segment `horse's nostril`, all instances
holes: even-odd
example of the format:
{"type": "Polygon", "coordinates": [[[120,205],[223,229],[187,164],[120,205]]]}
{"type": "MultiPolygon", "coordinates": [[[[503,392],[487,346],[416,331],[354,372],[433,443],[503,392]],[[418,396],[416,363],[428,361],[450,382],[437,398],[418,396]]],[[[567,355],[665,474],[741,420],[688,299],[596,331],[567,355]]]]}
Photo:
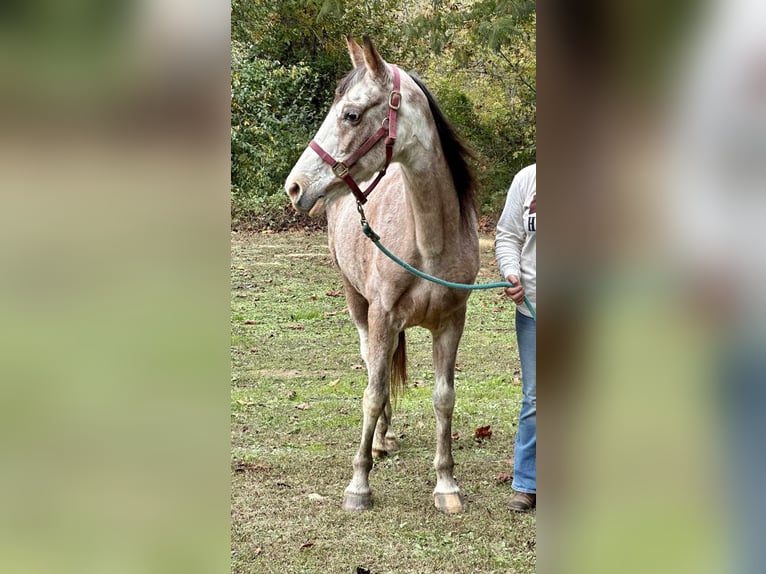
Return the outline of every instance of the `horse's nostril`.
{"type": "Polygon", "coordinates": [[[294,183],[289,186],[288,191],[288,195],[292,200],[296,200],[300,195],[301,193],[301,189],[299,184],[298,183],[294,183]]]}

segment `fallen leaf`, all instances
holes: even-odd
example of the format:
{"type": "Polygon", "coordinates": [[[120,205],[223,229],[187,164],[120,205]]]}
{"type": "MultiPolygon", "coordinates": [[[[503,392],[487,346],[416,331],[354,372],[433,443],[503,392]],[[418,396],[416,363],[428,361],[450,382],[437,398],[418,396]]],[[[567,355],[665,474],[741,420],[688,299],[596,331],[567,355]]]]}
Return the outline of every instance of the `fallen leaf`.
{"type": "Polygon", "coordinates": [[[514,377],[512,383],[512,384],[517,385],[521,385],[521,379],[517,377],[514,377]]]}
{"type": "Polygon", "coordinates": [[[289,329],[294,330],[303,330],[305,329],[304,325],[300,324],[296,324],[288,326],[289,329]]]}
{"type": "Polygon", "coordinates": [[[257,352],[257,348],[255,347],[251,347],[250,350],[251,353],[255,353],[257,352]]]}
{"type": "Polygon", "coordinates": [[[332,317],[338,315],[338,312],[336,311],[332,312],[324,312],[324,316],[325,318],[332,317]]]}
{"type": "Polygon", "coordinates": [[[452,433],[452,440],[459,440],[460,436],[459,432],[455,431],[457,432],[452,433]]]}
{"type": "Polygon", "coordinates": [[[262,548],[260,546],[253,551],[254,556],[258,556],[262,554],[263,552],[262,548]]]}
{"type": "Polygon", "coordinates": [[[287,392],[286,397],[286,398],[290,400],[294,399],[297,395],[298,394],[294,391],[291,390],[287,392]]]}
{"type": "Polygon", "coordinates": [[[513,477],[511,474],[506,473],[502,472],[504,473],[499,473],[496,477],[496,481],[503,483],[509,482],[511,481],[513,477]]]}
{"type": "Polygon", "coordinates": [[[328,382],[328,386],[332,387],[336,386],[340,383],[340,379],[335,379],[337,380],[334,380],[329,383],[328,382]]]}
{"type": "Polygon", "coordinates": [[[243,324],[248,325],[255,325],[256,323],[256,321],[252,320],[247,320],[243,322],[245,323],[243,324]]]}
{"type": "Polygon", "coordinates": [[[327,497],[321,495],[317,493],[312,493],[308,495],[308,499],[319,502],[326,500],[327,497]]]}
{"type": "Polygon", "coordinates": [[[425,426],[424,422],[422,420],[418,420],[416,425],[418,429],[423,429],[425,426]]]}
{"type": "Polygon", "coordinates": [[[317,295],[311,295],[310,298],[312,301],[316,301],[318,299],[317,295]]]}
{"type": "Polygon", "coordinates": [[[302,410],[306,410],[310,408],[310,405],[307,403],[300,403],[295,406],[295,408],[302,410]]]}
{"type": "Polygon", "coordinates": [[[343,294],[343,291],[341,290],[330,290],[326,292],[326,295],[331,297],[335,297],[339,296],[343,294]]]}
{"type": "Polygon", "coordinates": [[[424,387],[428,385],[427,384],[425,381],[421,380],[416,380],[413,385],[416,388],[424,387]]]}
{"type": "Polygon", "coordinates": [[[488,426],[484,426],[476,428],[474,434],[474,440],[482,440],[485,438],[491,438],[492,434],[491,425],[486,425],[488,426]]]}
{"type": "Polygon", "coordinates": [[[313,547],[314,543],[312,542],[307,542],[300,546],[301,549],[307,549],[313,547]]]}

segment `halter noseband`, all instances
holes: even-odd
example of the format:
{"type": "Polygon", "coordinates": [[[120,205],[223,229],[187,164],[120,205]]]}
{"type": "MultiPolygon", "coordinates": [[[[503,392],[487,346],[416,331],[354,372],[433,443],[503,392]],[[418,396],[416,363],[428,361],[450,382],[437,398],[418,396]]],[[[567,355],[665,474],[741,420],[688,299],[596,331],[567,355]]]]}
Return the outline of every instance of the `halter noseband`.
{"type": "Polygon", "coordinates": [[[321,159],[331,167],[334,174],[345,182],[353,193],[359,204],[363,204],[367,201],[367,197],[374,189],[385,174],[392,158],[393,148],[396,138],[396,129],[397,113],[401,104],[400,77],[399,70],[395,65],[391,65],[394,77],[392,90],[389,95],[388,102],[388,113],[381,127],[344,161],[339,161],[335,159],[328,153],[313,139],[308,146],[317,153],[321,159]],[[388,135],[385,140],[386,156],[385,164],[371,184],[363,193],[349,173],[350,168],[374,146],[384,135],[388,135]]]}

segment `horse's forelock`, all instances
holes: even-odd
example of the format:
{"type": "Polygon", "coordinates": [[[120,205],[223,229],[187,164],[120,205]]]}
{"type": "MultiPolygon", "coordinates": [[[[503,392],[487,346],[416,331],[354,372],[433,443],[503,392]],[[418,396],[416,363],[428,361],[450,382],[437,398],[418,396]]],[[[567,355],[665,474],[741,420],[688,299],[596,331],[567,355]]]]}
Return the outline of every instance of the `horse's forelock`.
{"type": "Polygon", "coordinates": [[[349,89],[361,80],[366,74],[366,66],[359,66],[350,71],[346,76],[339,80],[335,93],[335,101],[337,101],[347,93],[349,89]]]}

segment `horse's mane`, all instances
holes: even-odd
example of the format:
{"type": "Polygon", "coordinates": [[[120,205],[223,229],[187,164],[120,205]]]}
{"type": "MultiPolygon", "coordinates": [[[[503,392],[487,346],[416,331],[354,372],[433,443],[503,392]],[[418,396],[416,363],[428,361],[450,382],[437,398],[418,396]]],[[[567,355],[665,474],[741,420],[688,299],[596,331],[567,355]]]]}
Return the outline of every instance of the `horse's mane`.
{"type": "Polygon", "coordinates": [[[413,72],[409,72],[410,76],[424,93],[427,99],[439,136],[445,158],[450,170],[458,197],[462,221],[465,225],[476,214],[475,191],[475,181],[473,173],[467,160],[473,156],[471,152],[454,130],[439,107],[435,98],[417,75],[413,72]]]}
{"type": "MultiPolygon", "coordinates": [[[[428,104],[435,123],[444,155],[451,174],[458,197],[462,224],[467,224],[476,213],[475,186],[475,179],[467,160],[472,157],[472,153],[456,133],[439,107],[437,101],[416,73],[410,71],[409,74],[427,98],[428,104]]],[[[366,73],[366,66],[359,66],[351,71],[339,81],[335,94],[336,101],[340,98],[354,85],[363,78],[366,73]]]]}

